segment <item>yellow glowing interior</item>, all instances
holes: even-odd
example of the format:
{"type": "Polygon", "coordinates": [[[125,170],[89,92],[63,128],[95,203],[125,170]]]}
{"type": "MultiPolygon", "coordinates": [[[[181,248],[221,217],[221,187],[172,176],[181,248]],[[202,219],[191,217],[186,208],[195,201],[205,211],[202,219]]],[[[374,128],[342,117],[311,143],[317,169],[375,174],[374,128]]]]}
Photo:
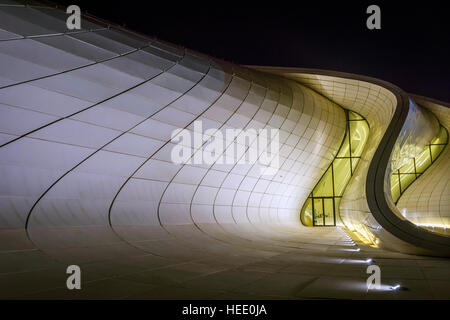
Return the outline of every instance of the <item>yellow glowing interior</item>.
{"type": "Polygon", "coordinates": [[[448,131],[441,125],[438,136],[433,139],[424,149],[420,154],[413,158],[400,168],[391,174],[391,192],[393,201],[397,203],[400,197],[411,184],[422,175],[425,170],[437,159],[448,142],[448,131]]]}
{"type": "Polygon", "coordinates": [[[335,226],[339,216],[339,204],[345,189],[358,164],[369,135],[369,126],[366,120],[358,114],[354,112],[346,110],[347,125],[345,137],[335,158],[315,187],[307,199],[301,211],[300,215],[302,223],[306,226],[335,226]]]}

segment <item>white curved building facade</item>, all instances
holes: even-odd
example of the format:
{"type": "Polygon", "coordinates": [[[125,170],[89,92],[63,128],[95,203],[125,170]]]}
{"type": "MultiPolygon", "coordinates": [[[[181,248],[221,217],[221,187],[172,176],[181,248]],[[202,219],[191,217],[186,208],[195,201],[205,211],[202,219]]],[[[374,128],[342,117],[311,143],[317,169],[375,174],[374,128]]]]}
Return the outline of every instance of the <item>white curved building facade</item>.
{"type": "Polygon", "coordinates": [[[435,137],[438,122],[448,129],[449,108],[441,103],[409,96],[394,86],[366,77],[303,69],[251,68],[234,65],[115,27],[88,17],[83,22],[83,30],[68,31],[65,25],[66,13],[57,9],[0,2],[0,77],[0,249],[4,266],[0,273],[0,282],[11,284],[1,297],[100,298],[143,297],[156,298],[154,288],[164,297],[247,297],[367,297],[364,271],[351,280],[332,270],[378,255],[379,260],[410,254],[448,256],[450,247],[447,235],[416,226],[436,208],[445,226],[450,215],[448,179],[448,147],[423,176],[411,185],[396,206],[392,201],[387,180],[393,160],[403,161],[406,149],[412,158],[435,137]],[[345,192],[339,208],[343,228],[314,228],[303,226],[299,216],[303,204],[337,153],[346,132],[345,108],[361,114],[370,124],[370,135],[360,163],[345,192]],[[260,130],[277,130],[266,145],[277,143],[277,170],[270,175],[262,174],[263,164],[244,160],[255,154],[260,158],[264,152],[258,142],[260,130]],[[191,155],[185,163],[173,163],[173,150],[181,141],[179,128],[195,136],[198,122],[206,139],[187,144],[191,155]],[[213,133],[237,130],[232,140],[216,138],[223,147],[212,163],[189,161],[205,151],[213,133]],[[79,293],[65,290],[65,266],[79,264],[87,278],[86,289],[79,293]],[[327,280],[347,288],[340,293],[326,292],[323,282],[327,280]],[[429,196],[428,201],[440,200],[427,205],[419,198],[429,196]],[[275,282],[283,287],[268,288],[266,284],[275,282]],[[222,163],[217,159],[223,155],[229,161],[222,163]],[[248,289],[235,291],[241,285],[248,289]]]}

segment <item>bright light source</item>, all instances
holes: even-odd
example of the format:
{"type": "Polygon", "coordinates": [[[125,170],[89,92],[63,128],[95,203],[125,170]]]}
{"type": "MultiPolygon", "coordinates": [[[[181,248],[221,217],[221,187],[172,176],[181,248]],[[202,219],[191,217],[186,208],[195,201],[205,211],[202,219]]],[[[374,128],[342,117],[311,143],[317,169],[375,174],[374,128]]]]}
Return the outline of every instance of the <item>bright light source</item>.
{"type": "Polygon", "coordinates": [[[370,258],[368,259],[366,259],[366,263],[370,264],[372,261],[372,259],[370,258]]]}
{"type": "Polygon", "coordinates": [[[338,248],[340,249],[335,249],[339,251],[355,252],[359,252],[360,250],[360,248],[352,249],[354,248],[338,248]]]}
{"type": "Polygon", "coordinates": [[[398,290],[400,287],[400,285],[398,284],[396,285],[391,287],[392,290],[398,290]]]}

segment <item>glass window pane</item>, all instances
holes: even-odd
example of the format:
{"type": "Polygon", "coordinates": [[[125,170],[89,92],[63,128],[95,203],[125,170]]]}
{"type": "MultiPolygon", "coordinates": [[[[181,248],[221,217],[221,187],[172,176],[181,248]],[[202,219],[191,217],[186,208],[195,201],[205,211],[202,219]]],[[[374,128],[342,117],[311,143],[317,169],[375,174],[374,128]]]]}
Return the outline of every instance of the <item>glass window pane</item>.
{"type": "Polygon", "coordinates": [[[438,158],[443,149],[444,149],[445,145],[431,145],[431,149],[432,159],[434,161],[438,158]]]}
{"type": "Polygon", "coordinates": [[[349,141],[348,134],[348,130],[345,136],[344,141],[337,155],[337,157],[348,157],[350,156],[349,141]]]}
{"type": "Polygon", "coordinates": [[[403,193],[411,183],[415,181],[415,174],[400,174],[400,180],[401,192],[403,193]]]}
{"type": "Polygon", "coordinates": [[[391,192],[394,203],[395,202],[399,199],[400,195],[399,179],[398,174],[393,173],[391,177],[391,192]]]}
{"type": "Polygon", "coordinates": [[[301,219],[304,225],[307,226],[311,226],[313,225],[312,222],[313,217],[312,212],[312,202],[311,198],[308,198],[303,208],[301,215],[301,219]]]}
{"type": "Polygon", "coordinates": [[[334,214],[333,203],[333,199],[329,198],[330,199],[324,199],[324,204],[325,212],[324,210],[325,221],[325,225],[334,225],[334,214]]]}
{"type": "Polygon", "coordinates": [[[423,173],[431,164],[431,160],[430,155],[429,148],[427,148],[417,157],[416,158],[416,172],[419,173],[423,173]]]}
{"type": "Polygon", "coordinates": [[[340,196],[343,194],[345,187],[351,176],[350,163],[350,159],[335,159],[333,163],[334,174],[335,190],[335,194],[336,196],[340,196]]]}
{"type": "Polygon", "coordinates": [[[343,224],[341,218],[340,220],[339,212],[339,208],[341,199],[340,197],[338,198],[334,198],[335,206],[336,223],[337,225],[341,225],[343,224]]]}
{"type": "Polygon", "coordinates": [[[361,155],[368,137],[369,129],[368,123],[359,114],[349,111],[348,114],[347,130],[337,155],[332,164],[326,171],[313,190],[310,197],[305,203],[301,213],[301,218],[304,225],[310,225],[312,220],[313,226],[321,226],[328,225],[333,226],[342,223],[339,216],[339,206],[341,199],[335,197],[341,197],[352,175],[352,169],[356,169],[359,163],[361,155]]]}
{"type": "Polygon", "coordinates": [[[314,225],[319,226],[323,226],[323,206],[322,199],[314,199],[314,225]]]}
{"type": "Polygon", "coordinates": [[[315,188],[313,192],[314,197],[321,196],[333,196],[332,174],[331,170],[331,166],[330,166],[315,188]]]}
{"type": "Polygon", "coordinates": [[[411,159],[411,160],[399,169],[400,173],[413,173],[415,172],[414,165],[414,159],[411,159]]]}
{"type": "Polygon", "coordinates": [[[350,127],[351,139],[351,155],[354,156],[361,156],[363,149],[368,137],[369,131],[367,123],[364,121],[353,121],[349,123],[350,127]]]}

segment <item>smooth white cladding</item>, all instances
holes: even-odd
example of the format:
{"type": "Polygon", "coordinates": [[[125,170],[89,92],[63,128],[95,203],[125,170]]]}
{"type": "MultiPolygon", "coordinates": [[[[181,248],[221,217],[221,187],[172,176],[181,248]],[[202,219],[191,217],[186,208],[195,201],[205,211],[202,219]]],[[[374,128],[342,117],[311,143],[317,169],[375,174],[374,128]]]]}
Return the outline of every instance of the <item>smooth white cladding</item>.
{"type": "MultiPolygon", "coordinates": [[[[177,225],[205,225],[209,232],[220,234],[219,229],[229,224],[240,226],[254,225],[272,235],[271,225],[282,224],[301,229],[298,212],[307,196],[337,152],[345,130],[345,115],[340,107],[309,89],[285,79],[214,61],[191,52],[84,21],[81,32],[76,33],[59,30],[54,16],[42,18],[43,13],[28,7],[2,9],[0,16],[0,34],[7,38],[0,42],[0,184],[0,230],[21,229],[27,226],[29,236],[37,246],[62,248],[95,242],[101,244],[117,241],[116,234],[124,241],[137,241],[155,237],[165,229],[177,225]],[[236,133],[230,141],[223,136],[223,149],[216,152],[224,161],[173,163],[170,154],[176,144],[171,140],[172,132],[181,128],[192,135],[205,133],[206,138],[213,136],[215,131],[236,133]],[[276,170],[268,175],[260,174],[272,160],[258,144],[265,137],[267,149],[276,145],[276,170]],[[148,232],[136,233],[126,231],[125,226],[147,227],[148,232]],[[202,131],[195,127],[196,120],[202,122],[202,131]],[[30,34],[37,37],[19,39],[30,34]]],[[[203,151],[206,146],[193,143],[188,146],[192,155],[203,151]]]]}
{"type": "Polygon", "coordinates": [[[203,131],[203,122],[196,120],[194,123],[194,131],[192,135],[190,130],[179,128],[173,131],[171,135],[171,143],[175,144],[171,151],[171,161],[175,164],[213,165],[216,164],[255,165],[256,162],[260,167],[261,175],[274,175],[280,169],[279,164],[280,146],[279,142],[280,134],[278,129],[270,128],[259,129],[258,131],[253,128],[242,129],[228,128],[223,129],[215,128],[211,128],[203,131]]]}
{"type": "MultiPolygon", "coordinates": [[[[425,172],[422,176],[409,186],[399,199],[397,206],[401,214],[407,219],[419,225],[426,227],[431,231],[442,233],[448,235],[450,231],[448,227],[450,224],[450,172],[449,168],[450,156],[450,149],[447,145],[438,158],[425,172]]],[[[419,98],[414,97],[417,103],[431,111],[439,120],[444,127],[450,128],[450,109],[437,103],[419,98]]]]}

